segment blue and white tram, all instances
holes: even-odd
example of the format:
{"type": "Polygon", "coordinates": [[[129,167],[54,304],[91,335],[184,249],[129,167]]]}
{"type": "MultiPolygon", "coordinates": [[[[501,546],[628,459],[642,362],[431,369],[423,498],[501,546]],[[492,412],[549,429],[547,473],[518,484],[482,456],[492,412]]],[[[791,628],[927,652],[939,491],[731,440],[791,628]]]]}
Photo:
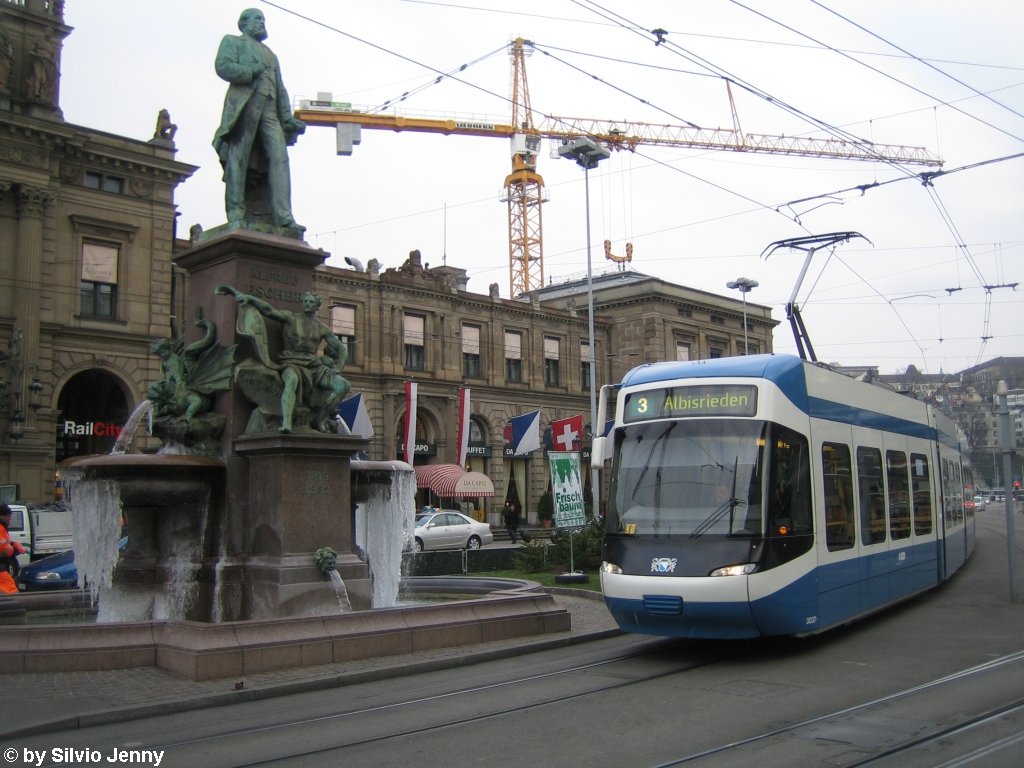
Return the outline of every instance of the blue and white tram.
{"type": "Polygon", "coordinates": [[[612,460],[601,582],[606,603],[621,628],[631,632],[694,638],[739,638],[816,633],[846,623],[935,586],[961,567],[973,550],[974,518],[963,489],[969,478],[953,423],[919,401],[786,355],[761,355],[701,361],[648,364],[631,370],[619,385],[602,388],[599,424],[614,410],[614,430],[593,444],[593,461],[612,460]]]}

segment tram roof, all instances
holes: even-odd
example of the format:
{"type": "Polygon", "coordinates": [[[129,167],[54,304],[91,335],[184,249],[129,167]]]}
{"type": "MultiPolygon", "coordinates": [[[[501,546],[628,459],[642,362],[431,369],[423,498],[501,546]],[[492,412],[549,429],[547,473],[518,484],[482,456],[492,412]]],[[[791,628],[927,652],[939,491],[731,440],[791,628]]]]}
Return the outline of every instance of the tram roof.
{"type": "Polygon", "coordinates": [[[747,377],[765,378],[778,383],[784,390],[795,385],[806,396],[804,361],[795,356],[783,354],[761,354],[692,361],[679,361],[644,364],[628,372],[623,379],[622,386],[630,386],[655,383],[678,378],[747,377]]]}
{"type": "Polygon", "coordinates": [[[653,363],[640,366],[627,373],[622,382],[623,387],[663,384],[678,379],[738,378],[758,378],[773,382],[787,398],[808,415],[833,421],[885,430],[930,439],[936,439],[936,429],[930,422],[926,405],[912,398],[856,381],[824,366],[818,366],[791,355],[781,354],[764,354],[693,361],[653,363]]]}

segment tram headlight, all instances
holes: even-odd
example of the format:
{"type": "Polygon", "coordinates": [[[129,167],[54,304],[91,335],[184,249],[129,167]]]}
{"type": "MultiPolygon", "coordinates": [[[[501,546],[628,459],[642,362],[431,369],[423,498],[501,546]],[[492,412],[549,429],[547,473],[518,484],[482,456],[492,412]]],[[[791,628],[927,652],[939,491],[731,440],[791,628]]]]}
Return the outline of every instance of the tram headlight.
{"type": "Polygon", "coordinates": [[[606,562],[608,561],[603,561],[600,566],[600,570],[605,573],[613,574],[617,575],[621,575],[623,572],[621,567],[612,563],[606,562]]]}
{"type": "Polygon", "coordinates": [[[747,575],[753,572],[756,566],[753,562],[748,564],[727,566],[713,570],[709,575],[712,576],[736,576],[747,575]]]}

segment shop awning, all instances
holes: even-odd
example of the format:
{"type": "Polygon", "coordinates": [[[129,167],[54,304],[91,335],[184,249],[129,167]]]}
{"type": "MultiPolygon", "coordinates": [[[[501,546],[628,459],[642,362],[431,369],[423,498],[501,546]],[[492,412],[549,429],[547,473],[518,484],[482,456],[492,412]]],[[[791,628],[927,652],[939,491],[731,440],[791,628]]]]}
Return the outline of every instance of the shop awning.
{"type": "Polygon", "coordinates": [[[486,475],[476,472],[465,472],[455,483],[455,496],[482,497],[489,497],[495,495],[494,487],[492,481],[486,475]]]}
{"type": "Polygon", "coordinates": [[[466,472],[461,466],[454,464],[434,464],[414,466],[418,488],[428,488],[441,498],[478,497],[487,497],[495,495],[492,481],[485,474],[474,472],[466,472]]]}

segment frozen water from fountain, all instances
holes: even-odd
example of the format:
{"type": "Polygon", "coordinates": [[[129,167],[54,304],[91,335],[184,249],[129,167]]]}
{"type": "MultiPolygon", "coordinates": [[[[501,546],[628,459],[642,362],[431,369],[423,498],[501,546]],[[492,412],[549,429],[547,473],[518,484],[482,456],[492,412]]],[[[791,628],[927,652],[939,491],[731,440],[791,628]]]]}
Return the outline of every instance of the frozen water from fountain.
{"type": "Polygon", "coordinates": [[[128,452],[131,443],[134,438],[143,419],[147,419],[147,425],[152,415],[153,406],[151,401],[143,400],[131,413],[118,437],[111,451],[111,455],[122,455],[128,452]]]}
{"type": "Polygon", "coordinates": [[[401,577],[402,553],[411,550],[414,539],[415,500],[416,488],[415,473],[409,465],[402,462],[374,462],[352,461],[351,465],[354,477],[363,469],[384,469],[392,476],[390,485],[375,483],[369,485],[367,500],[358,506],[356,521],[356,540],[366,554],[373,575],[372,604],[373,608],[394,607],[397,603],[401,577]]]}
{"type": "Polygon", "coordinates": [[[113,570],[118,557],[118,545],[121,527],[121,506],[118,483],[110,479],[83,479],[79,470],[65,469],[63,473],[68,499],[72,510],[92,510],[91,514],[72,514],[75,546],[75,561],[80,586],[88,585],[94,605],[101,593],[111,587],[113,570]]]}
{"type": "Polygon", "coordinates": [[[329,573],[331,581],[338,599],[339,609],[343,612],[347,612],[352,610],[351,604],[346,585],[339,573],[335,570],[331,570],[329,573]]]}

